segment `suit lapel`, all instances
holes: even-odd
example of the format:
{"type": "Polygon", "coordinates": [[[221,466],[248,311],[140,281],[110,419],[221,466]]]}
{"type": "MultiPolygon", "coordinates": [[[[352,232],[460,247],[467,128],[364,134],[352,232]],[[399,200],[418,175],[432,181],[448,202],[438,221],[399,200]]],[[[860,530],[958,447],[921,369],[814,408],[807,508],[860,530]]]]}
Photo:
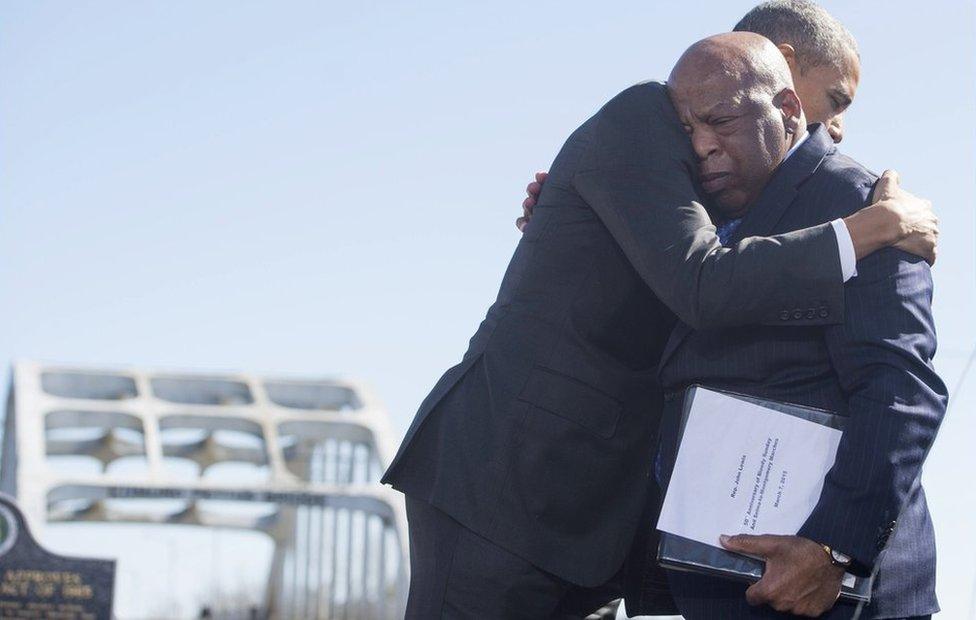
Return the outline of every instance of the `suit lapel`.
{"type": "MultiPolygon", "coordinates": [[[[797,196],[799,186],[816,171],[826,155],[834,149],[832,140],[822,123],[808,127],[809,136],[790,157],[777,168],[772,177],[731,238],[730,244],[734,244],[749,236],[767,236],[773,231],[797,196]]],[[[662,370],[684,341],[694,330],[679,320],[668,340],[658,368],[662,370]]]]}
{"type": "Polygon", "coordinates": [[[798,194],[798,187],[816,171],[825,156],[834,149],[830,135],[821,123],[810,127],[810,135],[798,148],[775,172],[735,232],[731,240],[732,245],[750,236],[768,236],[788,210],[798,194]]]}

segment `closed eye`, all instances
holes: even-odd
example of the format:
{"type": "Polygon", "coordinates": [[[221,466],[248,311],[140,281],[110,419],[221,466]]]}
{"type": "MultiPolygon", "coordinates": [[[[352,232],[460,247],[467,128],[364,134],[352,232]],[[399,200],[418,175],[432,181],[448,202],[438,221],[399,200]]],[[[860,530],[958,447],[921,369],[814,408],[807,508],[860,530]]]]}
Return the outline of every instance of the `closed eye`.
{"type": "Polygon", "coordinates": [[[830,96],[832,108],[836,111],[840,111],[846,109],[850,104],[852,102],[850,97],[840,93],[831,93],[830,96]]]}

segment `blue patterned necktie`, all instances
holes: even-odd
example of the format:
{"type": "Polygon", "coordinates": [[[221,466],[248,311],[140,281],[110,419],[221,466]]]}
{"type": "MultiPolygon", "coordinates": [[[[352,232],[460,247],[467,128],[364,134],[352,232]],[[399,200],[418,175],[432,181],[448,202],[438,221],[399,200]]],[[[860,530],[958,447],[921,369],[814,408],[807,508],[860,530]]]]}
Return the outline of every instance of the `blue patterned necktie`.
{"type": "Polygon", "coordinates": [[[735,219],[726,220],[716,226],[716,233],[719,238],[722,245],[724,246],[728,246],[735,232],[742,220],[741,218],[735,219]]]}

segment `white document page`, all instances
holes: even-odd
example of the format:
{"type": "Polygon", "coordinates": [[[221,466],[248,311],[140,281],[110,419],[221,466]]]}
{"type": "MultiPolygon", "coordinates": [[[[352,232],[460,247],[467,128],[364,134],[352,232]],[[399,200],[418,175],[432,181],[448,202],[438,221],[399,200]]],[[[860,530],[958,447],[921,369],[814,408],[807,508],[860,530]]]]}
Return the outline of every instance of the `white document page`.
{"type": "Polygon", "coordinates": [[[810,515],[820,496],[825,477],[835,459],[841,431],[699,387],[695,394],[657,526],[660,530],[718,547],[720,534],[795,534],[810,515]]]}

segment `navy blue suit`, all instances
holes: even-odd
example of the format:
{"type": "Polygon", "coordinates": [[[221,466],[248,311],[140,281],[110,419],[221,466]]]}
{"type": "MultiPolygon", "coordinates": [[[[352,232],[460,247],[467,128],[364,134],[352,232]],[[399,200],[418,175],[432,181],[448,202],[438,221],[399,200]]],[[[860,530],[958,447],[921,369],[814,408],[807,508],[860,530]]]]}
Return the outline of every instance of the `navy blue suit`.
{"type": "MultiPolygon", "coordinates": [[[[409,617],[437,617],[448,602],[469,611],[494,599],[516,598],[530,618],[545,617],[533,607],[540,597],[537,583],[514,595],[511,587],[534,566],[542,581],[588,589],[602,588],[619,577],[623,582],[631,611],[666,613],[673,608],[665,587],[655,584],[653,515],[658,495],[651,472],[662,400],[656,379],[658,363],[676,316],[694,326],[768,325],[781,330],[780,314],[797,306],[816,309],[790,325],[827,325],[841,322],[843,289],[837,241],[829,223],[771,238],[755,237],[722,249],[696,191],[694,153],[661,82],[637,84],[618,95],[571,135],[554,161],[533,216],[513,256],[494,303],[471,340],[463,359],[442,376],[420,407],[397,454],[382,479],[407,495],[413,569],[409,617]],[[461,587],[454,579],[463,565],[473,585],[461,587]],[[493,594],[488,585],[501,584],[507,595],[493,594]]],[[[514,612],[507,609],[478,615],[511,618],[514,612]]]]}
{"type": "MultiPolygon", "coordinates": [[[[930,364],[937,346],[931,310],[932,283],[929,266],[921,259],[890,247],[858,262],[858,274],[845,285],[844,322],[832,325],[790,327],[792,321],[816,312],[814,308],[798,307],[782,314],[784,327],[753,326],[697,331],[679,322],[663,353],[660,376],[668,401],[661,436],[662,484],[666,482],[674,456],[679,390],[692,383],[832,410],[849,417],[835,463],[828,476],[819,503],[798,535],[828,545],[853,557],[862,571],[877,570],[873,600],[861,618],[886,618],[925,615],[939,610],[935,595],[935,541],[923,490],[913,485],[945,410],[948,392],[930,364]]],[[[733,243],[746,237],[799,229],[850,214],[865,206],[877,176],[836,150],[824,128],[816,124],[809,138],[781,165],[732,237],[733,243]]],[[[784,617],[767,607],[751,608],[744,602],[744,584],[668,571],[672,592],[684,616],[693,618],[784,617]]],[[[849,618],[855,607],[840,603],[824,617],[849,618]]]]}

